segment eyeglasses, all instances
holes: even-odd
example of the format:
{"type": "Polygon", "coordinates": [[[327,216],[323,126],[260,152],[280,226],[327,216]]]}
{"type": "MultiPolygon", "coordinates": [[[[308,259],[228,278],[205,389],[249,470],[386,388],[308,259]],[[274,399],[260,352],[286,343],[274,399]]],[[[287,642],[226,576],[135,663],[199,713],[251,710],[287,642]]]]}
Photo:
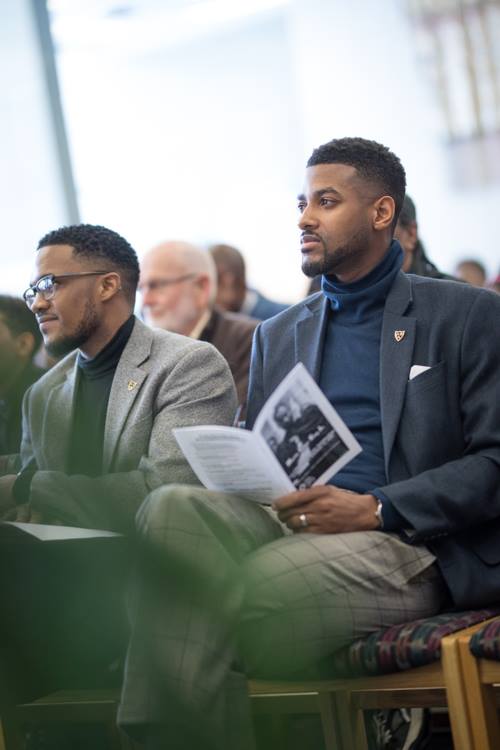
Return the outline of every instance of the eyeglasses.
{"type": "Polygon", "coordinates": [[[34,286],[29,286],[23,294],[23,298],[30,310],[34,303],[37,294],[40,294],[45,301],[52,299],[55,295],[56,291],[56,285],[60,279],[80,276],[103,275],[109,273],[109,271],[91,271],[87,272],[78,272],[58,275],[50,274],[41,277],[34,286]]]}
{"type": "Polygon", "coordinates": [[[139,284],[139,291],[142,293],[149,291],[155,291],[161,288],[179,283],[187,280],[194,279],[199,274],[193,273],[189,273],[178,277],[166,279],[162,279],[152,280],[151,282],[139,284]]]}

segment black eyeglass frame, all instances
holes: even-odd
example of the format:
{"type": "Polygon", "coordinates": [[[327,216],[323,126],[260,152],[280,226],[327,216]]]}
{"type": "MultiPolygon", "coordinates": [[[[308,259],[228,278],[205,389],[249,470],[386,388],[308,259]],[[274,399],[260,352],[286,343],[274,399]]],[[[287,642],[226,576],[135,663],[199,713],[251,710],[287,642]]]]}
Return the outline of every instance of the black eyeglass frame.
{"type": "Polygon", "coordinates": [[[48,301],[54,297],[55,293],[55,289],[54,284],[58,283],[59,279],[82,276],[100,275],[104,275],[112,271],[106,270],[104,271],[100,271],[78,272],[54,275],[55,274],[46,274],[39,278],[35,285],[30,285],[24,292],[22,296],[27,306],[31,309],[35,300],[37,294],[40,294],[45,301],[48,301]],[[48,291],[40,288],[40,283],[46,280],[50,280],[52,286],[48,291]]]}

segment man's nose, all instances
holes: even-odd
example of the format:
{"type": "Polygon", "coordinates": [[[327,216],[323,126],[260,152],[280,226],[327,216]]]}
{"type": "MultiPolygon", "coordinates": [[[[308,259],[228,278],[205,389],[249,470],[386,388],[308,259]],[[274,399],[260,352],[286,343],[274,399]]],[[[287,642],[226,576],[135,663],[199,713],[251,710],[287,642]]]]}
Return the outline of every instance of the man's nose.
{"type": "Polygon", "coordinates": [[[144,284],[139,290],[141,295],[142,301],[142,307],[146,307],[152,305],[154,295],[150,287],[144,284]]]}
{"type": "Polygon", "coordinates": [[[51,303],[50,300],[46,300],[41,293],[37,291],[32,305],[30,310],[35,314],[40,311],[47,310],[51,303]]]}
{"type": "Polygon", "coordinates": [[[316,219],[313,211],[310,206],[306,206],[302,212],[299,220],[298,225],[301,230],[304,230],[311,227],[317,226],[317,219],[316,219]]]}

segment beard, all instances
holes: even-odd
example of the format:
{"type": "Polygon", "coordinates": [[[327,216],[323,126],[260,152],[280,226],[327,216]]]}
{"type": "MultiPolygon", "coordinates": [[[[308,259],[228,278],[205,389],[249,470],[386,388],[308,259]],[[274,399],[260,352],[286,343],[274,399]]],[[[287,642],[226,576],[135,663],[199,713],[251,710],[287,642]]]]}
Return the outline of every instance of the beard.
{"type": "Polygon", "coordinates": [[[45,348],[50,355],[57,358],[64,356],[84,344],[97,329],[99,326],[99,319],[94,305],[91,300],[87,300],[82,318],[75,330],[70,334],[63,336],[45,344],[45,348]]]}
{"type": "Polygon", "coordinates": [[[305,275],[311,278],[321,275],[337,275],[350,269],[365,253],[369,243],[369,234],[367,229],[363,227],[354,234],[345,242],[341,245],[331,249],[328,249],[324,240],[320,237],[322,248],[322,253],[320,258],[310,259],[307,255],[303,258],[302,265],[302,270],[305,275]]]}
{"type": "Polygon", "coordinates": [[[191,298],[186,296],[180,299],[174,309],[168,310],[162,313],[154,314],[147,308],[143,310],[144,321],[153,328],[157,328],[180,334],[187,335],[194,329],[200,317],[200,310],[194,307],[191,298]]]}

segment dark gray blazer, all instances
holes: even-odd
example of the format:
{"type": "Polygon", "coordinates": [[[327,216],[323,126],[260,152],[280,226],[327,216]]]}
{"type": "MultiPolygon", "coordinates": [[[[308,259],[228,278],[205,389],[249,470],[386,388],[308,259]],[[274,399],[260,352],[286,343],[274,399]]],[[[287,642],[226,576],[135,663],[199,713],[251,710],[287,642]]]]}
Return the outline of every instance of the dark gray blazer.
{"type": "MultiPolygon", "coordinates": [[[[380,375],[380,400],[387,483],[382,489],[408,523],[408,531],[403,535],[411,543],[425,543],[436,556],[457,607],[479,606],[500,600],[500,296],[490,291],[462,284],[399,273],[386,299],[381,338],[380,375]],[[427,371],[409,381],[411,365],[431,366],[427,371]]],[[[322,348],[327,316],[327,302],[320,292],[260,325],[255,333],[250,377],[247,426],[251,427],[263,403],[286,374],[298,361],[303,362],[315,379],[319,380],[322,348]]]]}

